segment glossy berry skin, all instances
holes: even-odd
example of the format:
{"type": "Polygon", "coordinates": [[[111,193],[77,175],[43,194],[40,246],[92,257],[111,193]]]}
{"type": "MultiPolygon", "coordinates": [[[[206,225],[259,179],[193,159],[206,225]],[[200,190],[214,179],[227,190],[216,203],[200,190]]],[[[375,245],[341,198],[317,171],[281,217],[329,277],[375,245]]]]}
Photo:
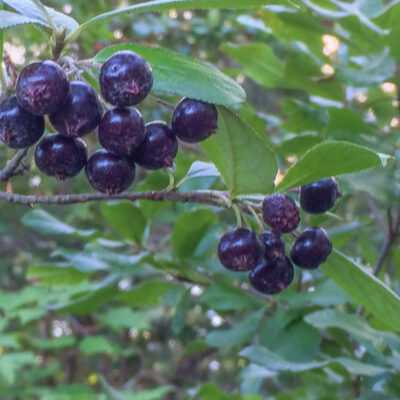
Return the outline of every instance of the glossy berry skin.
{"type": "Polygon", "coordinates": [[[50,121],[55,129],[60,133],[68,136],[81,137],[90,133],[96,129],[100,121],[102,114],[102,109],[96,91],[90,86],[83,82],[76,81],[71,83],[69,95],[63,105],[49,115],[50,121]]]}
{"type": "Polygon", "coordinates": [[[261,261],[261,263],[256,266],[254,270],[250,272],[249,277],[250,284],[259,292],[270,295],[276,294],[282,291],[290,285],[293,280],[294,274],[293,266],[288,257],[284,257],[271,262],[265,259],[261,261]]]}
{"type": "Polygon", "coordinates": [[[218,244],[218,256],[221,263],[224,267],[232,271],[250,271],[259,263],[263,256],[263,247],[256,233],[252,229],[238,228],[227,233],[222,236],[218,244]]]}
{"type": "Polygon", "coordinates": [[[299,200],[302,209],[307,212],[313,214],[320,214],[324,213],[330,209],[334,206],[337,199],[340,194],[336,180],[333,178],[326,178],[307,185],[301,187],[299,200]]]}
{"type": "Polygon", "coordinates": [[[288,196],[280,194],[273,194],[265,197],[262,205],[263,217],[266,224],[270,226],[273,231],[279,233],[288,233],[296,229],[300,221],[300,213],[294,201],[288,196]]]}
{"type": "Polygon", "coordinates": [[[143,141],[145,137],[145,124],[140,113],[134,108],[125,108],[119,107],[106,112],[101,121],[98,129],[99,135],[99,140],[102,146],[107,150],[115,154],[123,156],[126,155],[131,155],[143,141]]]}
{"type": "Polygon", "coordinates": [[[42,61],[29,64],[22,70],[18,78],[16,86],[16,96],[21,107],[33,114],[40,115],[49,114],[56,111],[67,99],[69,92],[69,82],[66,75],[59,65],[52,61],[42,61]]]}
{"type": "Polygon", "coordinates": [[[217,119],[218,121],[218,113],[216,107],[213,105],[200,101],[184,98],[174,109],[171,122],[172,129],[180,140],[190,143],[195,143],[203,141],[216,132],[218,128],[217,119]]]}
{"type": "Polygon", "coordinates": [[[42,139],[35,148],[34,158],[36,164],[40,171],[47,175],[52,176],[59,180],[62,180],[76,176],[84,167],[87,161],[87,149],[85,143],[80,139],[69,137],[59,134],[51,134],[42,139]]]}
{"type": "Polygon", "coordinates": [[[110,195],[119,193],[125,191],[133,182],[135,175],[135,166],[127,156],[118,156],[105,150],[98,150],[90,157],[86,166],[86,175],[92,187],[99,191],[110,195]]]}
{"type": "Polygon", "coordinates": [[[327,233],[324,229],[317,227],[309,227],[302,232],[296,239],[291,248],[290,255],[293,262],[298,266],[305,269],[316,269],[321,263],[325,262],[332,250],[332,243],[327,233]]]}
{"type": "Polygon", "coordinates": [[[40,139],[44,132],[45,126],[45,122],[43,117],[34,115],[26,111],[21,107],[19,105],[15,96],[13,96],[3,102],[0,106],[0,138],[8,147],[18,149],[29,147],[40,139]]]}
{"type": "Polygon", "coordinates": [[[285,257],[285,242],[281,234],[274,232],[269,231],[266,230],[260,235],[260,239],[264,246],[264,256],[268,262],[272,262],[281,258],[285,257]]]}
{"type": "Polygon", "coordinates": [[[151,67],[141,56],[131,51],[119,51],[109,58],[101,67],[99,78],[101,93],[105,101],[116,106],[132,106],[144,100],[150,92],[153,84],[153,76],[151,67]]]}
{"type": "Polygon", "coordinates": [[[174,134],[165,122],[161,121],[153,121],[145,125],[145,138],[134,153],[133,158],[137,164],[147,169],[152,170],[168,167],[172,167],[174,159],[178,150],[178,142],[174,134]]]}

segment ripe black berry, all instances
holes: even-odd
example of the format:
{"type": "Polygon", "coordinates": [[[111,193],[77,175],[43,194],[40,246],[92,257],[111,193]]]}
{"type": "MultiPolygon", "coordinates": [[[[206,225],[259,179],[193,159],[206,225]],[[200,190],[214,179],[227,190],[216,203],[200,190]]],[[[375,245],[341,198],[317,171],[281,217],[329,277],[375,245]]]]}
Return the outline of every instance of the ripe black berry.
{"type": "Polygon", "coordinates": [[[186,98],[184,98],[176,107],[173,113],[171,123],[174,133],[183,141],[191,143],[201,142],[217,131],[218,127],[217,121],[218,117],[218,113],[216,108],[214,105],[199,101],[186,98]]]}
{"type": "Polygon", "coordinates": [[[264,246],[264,255],[267,261],[270,262],[274,261],[285,256],[285,242],[281,234],[269,231],[265,231],[260,235],[260,239],[264,246]]]}
{"type": "Polygon", "coordinates": [[[96,129],[100,121],[102,113],[102,109],[96,91],[89,85],[83,82],[76,81],[70,84],[70,93],[63,105],[49,115],[50,120],[55,129],[60,133],[69,136],[80,137],[90,133],[96,129]]]}
{"type": "Polygon", "coordinates": [[[147,124],[145,128],[145,138],[135,152],[133,158],[137,164],[147,169],[153,170],[172,166],[173,162],[178,150],[178,143],[174,134],[165,122],[159,121],[154,121],[147,124]]]}
{"type": "Polygon", "coordinates": [[[294,201],[288,196],[280,194],[273,194],[265,197],[262,205],[263,217],[265,223],[271,227],[273,231],[280,233],[288,233],[296,229],[300,221],[300,213],[294,201]]]}
{"type": "Polygon", "coordinates": [[[119,51],[109,58],[101,67],[99,78],[100,87],[103,98],[109,103],[118,106],[132,106],[140,102],[150,93],[153,83],[153,79],[152,70],[149,64],[139,55],[131,51],[119,51]]]}
{"type": "Polygon", "coordinates": [[[249,275],[249,279],[250,283],[256,290],[265,294],[276,294],[282,291],[287,287],[288,287],[293,280],[294,274],[294,269],[288,257],[284,257],[271,262],[265,259],[261,261],[249,275]]]}
{"type": "Polygon", "coordinates": [[[316,269],[321,263],[325,262],[332,250],[332,243],[327,233],[324,229],[316,227],[309,227],[302,232],[296,239],[291,248],[290,255],[293,262],[299,267],[307,269],[316,269]]]}
{"type": "Polygon", "coordinates": [[[59,134],[50,134],[40,141],[36,147],[34,156],[36,165],[44,174],[55,177],[56,179],[61,180],[75,176],[83,169],[87,161],[87,151],[85,143],[81,139],[77,139],[59,134]]]}
{"type": "Polygon", "coordinates": [[[36,115],[40,115],[49,114],[55,111],[66,101],[69,91],[69,82],[65,73],[54,61],[42,61],[40,62],[35,62],[26,66],[21,72],[18,78],[16,86],[16,96],[20,105],[29,112],[36,115]]]}
{"type": "Polygon", "coordinates": [[[336,180],[333,178],[326,178],[310,184],[301,187],[300,191],[300,195],[299,199],[302,209],[309,213],[314,214],[320,214],[326,212],[334,206],[338,196],[340,193],[336,180]]]}
{"type": "Polygon", "coordinates": [[[125,108],[119,107],[106,112],[101,121],[98,129],[99,135],[99,141],[104,148],[113,153],[119,155],[130,155],[142,142],[145,137],[145,125],[141,115],[135,108],[125,108]]]}
{"type": "Polygon", "coordinates": [[[15,96],[13,96],[3,102],[0,106],[0,139],[9,147],[18,149],[28,147],[37,142],[44,133],[45,126],[44,117],[34,115],[26,111],[20,107],[15,96]]]}
{"type": "Polygon", "coordinates": [[[233,231],[224,234],[221,238],[218,245],[218,256],[220,261],[223,266],[232,271],[249,271],[255,267],[259,263],[263,256],[263,247],[257,235],[253,230],[242,228],[238,228],[233,231]]]}
{"type": "Polygon", "coordinates": [[[135,166],[127,156],[118,156],[105,150],[98,150],[90,157],[87,163],[85,172],[89,182],[94,189],[107,194],[115,194],[125,191],[132,183],[135,176],[135,166]]]}

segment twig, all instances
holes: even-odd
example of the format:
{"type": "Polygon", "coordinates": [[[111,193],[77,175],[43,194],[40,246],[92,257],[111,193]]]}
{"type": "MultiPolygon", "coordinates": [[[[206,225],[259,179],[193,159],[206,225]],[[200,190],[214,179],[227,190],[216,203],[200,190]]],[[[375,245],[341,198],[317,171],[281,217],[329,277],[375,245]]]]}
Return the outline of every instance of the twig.
{"type": "Polygon", "coordinates": [[[379,212],[372,197],[367,193],[365,195],[365,199],[368,206],[374,219],[375,219],[381,230],[387,234],[389,234],[388,229],[383,220],[382,216],[379,212]]]}
{"type": "Polygon", "coordinates": [[[26,148],[27,149],[22,149],[17,152],[14,156],[2,170],[0,170],[0,181],[5,181],[9,179],[9,178],[13,176],[15,171],[21,162],[25,157],[27,155],[28,149],[26,148]]]}

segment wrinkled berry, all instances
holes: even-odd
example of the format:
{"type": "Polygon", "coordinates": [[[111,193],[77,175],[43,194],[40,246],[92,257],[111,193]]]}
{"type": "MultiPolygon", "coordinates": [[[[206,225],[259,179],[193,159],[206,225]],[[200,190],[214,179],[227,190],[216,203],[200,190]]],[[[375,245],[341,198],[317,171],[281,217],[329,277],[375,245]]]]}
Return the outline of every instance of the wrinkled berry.
{"type": "Polygon", "coordinates": [[[150,93],[153,83],[153,76],[151,67],[141,56],[131,51],[119,51],[109,58],[101,67],[99,78],[100,87],[103,98],[109,103],[118,106],[132,106],[142,101],[150,93]]]}
{"type": "Polygon", "coordinates": [[[45,126],[44,117],[34,115],[26,111],[21,107],[19,105],[15,96],[13,96],[3,102],[0,106],[0,140],[10,147],[19,149],[31,146],[33,144],[38,141],[44,132],[45,126]]]}
{"type": "Polygon", "coordinates": [[[305,211],[312,214],[319,214],[324,213],[330,209],[334,206],[337,199],[340,194],[336,180],[333,178],[326,178],[307,185],[301,187],[299,200],[302,208],[305,211]]]}
{"type": "Polygon", "coordinates": [[[143,141],[134,153],[133,158],[137,164],[147,169],[153,170],[172,166],[173,162],[178,150],[178,143],[174,134],[165,122],[159,121],[155,121],[146,124],[145,133],[145,137],[143,141]]]}
{"type": "Polygon", "coordinates": [[[307,269],[316,269],[321,263],[325,262],[332,250],[332,243],[327,233],[324,229],[317,227],[309,227],[302,232],[296,239],[291,248],[290,255],[293,262],[299,267],[307,269]]]}
{"type": "Polygon", "coordinates": [[[288,196],[280,194],[273,194],[265,197],[262,205],[263,217],[265,223],[271,227],[273,231],[280,233],[288,233],[296,229],[300,221],[300,213],[294,201],[288,196]]]}
{"type": "Polygon", "coordinates": [[[34,156],[35,162],[40,171],[47,175],[52,176],[59,180],[63,180],[77,175],[83,168],[86,164],[87,160],[87,151],[85,143],[80,139],[69,137],[59,134],[51,134],[42,139],[36,146],[34,156]]]}
{"type": "Polygon", "coordinates": [[[285,256],[285,242],[281,234],[265,230],[260,236],[260,239],[264,246],[264,255],[267,261],[270,262],[274,261],[285,256]]]}
{"type": "Polygon", "coordinates": [[[232,271],[248,271],[255,267],[259,263],[263,256],[263,247],[257,235],[253,230],[242,228],[238,228],[223,235],[220,240],[218,246],[218,256],[221,263],[224,267],[232,271]]]}
{"type": "Polygon", "coordinates": [[[136,150],[145,137],[145,125],[141,115],[135,108],[124,108],[120,107],[108,111],[103,117],[100,123],[98,131],[99,133],[99,141],[104,148],[113,153],[119,155],[131,155],[135,149],[136,150]]]}
{"type": "Polygon", "coordinates": [[[218,117],[218,113],[216,108],[214,105],[200,101],[184,98],[175,108],[172,117],[171,123],[174,133],[183,141],[191,143],[201,142],[217,131],[218,127],[217,121],[218,117]]]}
{"type": "Polygon", "coordinates": [[[118,156],[105,150],[98,150],[90,157],[87,163],[85,172],[89,182],[94,189],[107,194],[115,194],[125,191],[132,183],[135,176],[135,167],[128,157],[124,156],[118,156]]]}
{"type": "Polygon", "coordinates": [[[254,270],[250,272],[249,277],[250,284],[258,291],[270,295],[276,294],[282,291],[290,285],[293,280],[294,274],[293,266],[288,257],[284,257],[274,261],[262,260],[261,263],[256,266],[254,270]]]}
{"type": "Polygon", "coordinates": [[[51,123],[58,132],[65,135],[77,137],[81,137],[94,131],[97,127],[100,121],[102,113],[102,109],[96,91],[90,86],[83,82],[76,81],[70,84],[70,93],[63,105],[51,114],[49,116],[51,123]]]}
{"type": "Polygon", "coordinates": [[[29,64],[22,70],[18,78],[16,86],[16,96],[21,107],[33,114],[38,115],[50,114],[58,109],[66,100],[69,93],[69,82],[66,75],[59,65],[52,61],[42,61],[29,64]]]}

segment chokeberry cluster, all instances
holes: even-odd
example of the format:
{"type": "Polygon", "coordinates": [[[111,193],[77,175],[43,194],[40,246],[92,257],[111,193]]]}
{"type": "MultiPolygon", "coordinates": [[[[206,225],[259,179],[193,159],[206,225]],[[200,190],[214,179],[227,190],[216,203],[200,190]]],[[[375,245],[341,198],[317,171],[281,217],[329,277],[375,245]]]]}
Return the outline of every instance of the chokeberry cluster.
{"type": "Polygon", "coordinates": [[[77,81],[70,82],[61,67],[53,61],[42,61],[31,63],[22,70],[17,80],[15,96],[8,99],[0,105],[0,138],[8,147],[20,149],[28,147],[41,140],[36,146],[34,156],[36,164],[40,171],[59,180],[74,177],[85,168],[87,178],[92,187],[107,194],[115,194],[124,191],[133,183],[135,175],[135,164],[150,170],[171,167],[178,150],[178,138],[189,143],[201,142],[217,131],[218,114],[215,106],[201,101],[185,98],[174,108],[170,127],[166,122],[156,121],[145,123],[139,111],[133,107],[148,97],[153,85],[153,74],[150,65],[139,55],[131,51],[119,51],[110,57],[101,67],[99,77],[100,92],[104,101],[103,103],[95,90],[85,82],[77,81]],[[80,138],[97,130],[102,149],[96,151],[88,158],[86,143],[80,138]],[[45,131],[45,114],[56,132],[41,139],[45,131]]]}
{"type": "MultiPolygon", "coordinates": [[[[332,250],[332,243],[326,231],[319,227],[308,227],[296,237],[290,249],[290,258],[286,254],[286,245],[282,234],[292,233],[300,224],[300,212],[294,200],[290,196],[279,194],[273,194],[265,197],[262,204],[263,220],[271,230],[265,230],[258,236],[252,229],[244,228],[238,228],[223,235],[218,243],[218,256],[221,263],[224,267],[232,271],[249,271],[249,283],[258,291],[270,295],[279,293],[290,285],[294,277],[293,263],[302,269],[315,269],[327,259],[332,250]]],[[[337,198],[341,195],[335,178],[326,178],[300,188],[300,205],[304,211],[314,214],[324,213],[335,205],[337,198]]]]}

